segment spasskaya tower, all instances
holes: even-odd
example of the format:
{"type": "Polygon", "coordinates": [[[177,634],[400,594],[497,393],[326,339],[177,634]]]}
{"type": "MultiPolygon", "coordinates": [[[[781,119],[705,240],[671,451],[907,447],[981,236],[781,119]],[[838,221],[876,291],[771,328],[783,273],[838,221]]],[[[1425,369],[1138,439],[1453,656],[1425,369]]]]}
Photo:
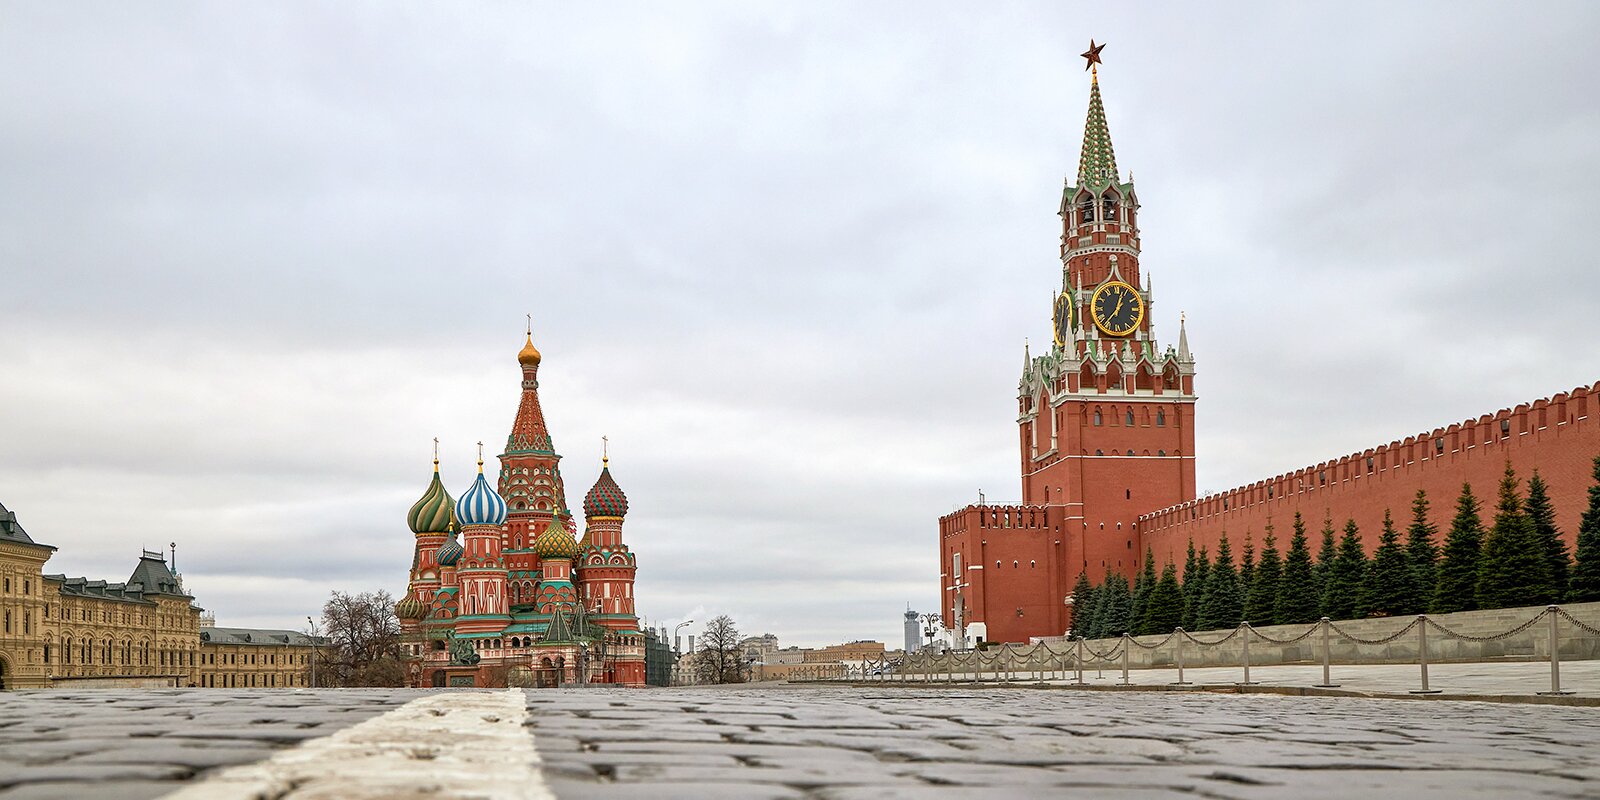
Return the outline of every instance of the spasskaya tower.
{"type": "Polygon", "coordinates": [[[1062,279],[1051,306],[1049,348],[1040,356],[1027,351],[1017,393],[1022,503],[969,506],[940,520],[941,587],[946,626],[969,645],[977,640],[1024,642],[1030,636],[1062,635],[1071,621],[1066,597],[1077,576],[1085,571],[1096,584],[1109,572],[1133,576],[1143,557],[1134,523],[1140,515],[1194,498],[1194,363],[1180,316],[1177,346],[1161,346],[1155,336],[1151,282],[1140,266],[1139,202],[1131,177],[1124,182],[1118,169],[1098,83],[1099,46],[1091,44],[1089,105],[1077,172],[1066,179],[1060,206],[1062,279]]]}

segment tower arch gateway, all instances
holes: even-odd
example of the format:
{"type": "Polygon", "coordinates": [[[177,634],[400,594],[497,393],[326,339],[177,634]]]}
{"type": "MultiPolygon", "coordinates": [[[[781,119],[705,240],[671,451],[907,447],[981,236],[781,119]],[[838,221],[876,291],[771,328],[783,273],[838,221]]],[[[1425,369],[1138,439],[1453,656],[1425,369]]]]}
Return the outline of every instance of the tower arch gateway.
{"type": "Polygon", "coordinates": [[[1140,202],[1131,175],[1125,181],[1117,163],[1098,81],[1098,48],[1091,48],[1089,102],[1076,172],[1065,179],[1058,214],[1061,226],[1059,295],[1068,299],[1073,314],[1053,313],[1050,350],[1027,357],[1018,388],[1021,504],[1005,507],[969,506],[940,519],[940,565],[966,564],[941,576],[945,627],[979,632],[993,641],[1025,641],[1030,637],[1061,635],[1071,627],[1069,596],[1079,573],[1097,583],[1110,573],[1132,577],[1142,565],[1135,523],[1142,514],[1191,500],[1195,497],[1194,448],[1195,364],[1181,319],[1176,346],[1163,346],[1157,336],[1153,292],[1141,261],[1140,202]],[[1035,430],[1051,430],[1055,447],[1035,446],[1035,430]],[[1034,566],[1012,570],[1012,562],[1034,566]]]}

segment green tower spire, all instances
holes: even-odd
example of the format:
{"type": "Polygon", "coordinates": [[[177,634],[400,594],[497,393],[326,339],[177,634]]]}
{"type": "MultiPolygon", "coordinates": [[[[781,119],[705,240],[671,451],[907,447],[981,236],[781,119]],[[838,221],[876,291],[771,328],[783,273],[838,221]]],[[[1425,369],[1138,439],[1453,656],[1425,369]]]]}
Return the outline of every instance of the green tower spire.
{"type": "Polygon", "coordinates": [[[1078,187],[1096,189],[1120,182],[1113,148],[1107,124],[1098,83],[1097,68],[1093,72],[1091,93],[1077,177],[1078,187]]]}

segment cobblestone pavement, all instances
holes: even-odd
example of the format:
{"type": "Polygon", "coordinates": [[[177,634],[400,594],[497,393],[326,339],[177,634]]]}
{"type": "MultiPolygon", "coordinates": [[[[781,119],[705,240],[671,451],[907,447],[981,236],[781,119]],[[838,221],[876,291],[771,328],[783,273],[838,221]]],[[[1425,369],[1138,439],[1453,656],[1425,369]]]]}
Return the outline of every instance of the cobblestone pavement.
{"type": "MultiPolygon", "coordinates": [[[[1600,759],[1590,741],[1600,725],[1600,709],[1455,702],[1157,692],[1092,692],[1002,688],[766,687],[527,691],[525,729],[532,734],[546,783],[561,798],[977,798],[1058,796],[1258,798],[1385,797],[1426,798],[1589,797],[1600,795],[1600,759]]],[[[49,797],[150,798],[184,787],[205,791],[208,769],[260,761],[293,745],[378,716],[428,693],[391,690],[225,692],[213,690],[0,693],[0,800],[49,797]]],[[[483,774],[484,796],[501,796],[493,774],[483,774]]],[[[278,798],[314,796],[294,788],[278,798]]]]}
{"type": "Polygon", "coordinates": [[[135,800],[163,795],[202,772],[216,767],[261,761],[274,752],[380,715],[420,696],[420,692],[399,690],[246,691],[173,689],[0,692],[0,799],[97,797],[135,800]]]}
{"type": "Polygon", "coordinates": [[[1377,797],[1433,798],[1592,797],[1600,794],[1600,755],[1590,744],[1600,709],[1489,704],[1189,693],[1039,691],[1026,689],[791,688],[682,689],[634,695],[616,691],[529,693],[530,719],[551,786],[559,797],[633,798],[637,797],[976,798],[1053,796],[1262,798],[1377,797]]]}

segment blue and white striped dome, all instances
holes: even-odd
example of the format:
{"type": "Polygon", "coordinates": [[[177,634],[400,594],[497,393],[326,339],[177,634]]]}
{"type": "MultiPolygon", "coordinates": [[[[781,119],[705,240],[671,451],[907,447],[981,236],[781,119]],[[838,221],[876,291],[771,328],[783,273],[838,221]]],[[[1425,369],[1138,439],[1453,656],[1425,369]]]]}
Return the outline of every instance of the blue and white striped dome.
{"type": "Polygon", "coordinates": [[[507,504],[487,482],[480,468],[480,472],[471,487],[460,498],[456,507],[456,516],[458,524],[462,526],[484,525],[499,526],[505,522],[507,514],[507,504]]]}

